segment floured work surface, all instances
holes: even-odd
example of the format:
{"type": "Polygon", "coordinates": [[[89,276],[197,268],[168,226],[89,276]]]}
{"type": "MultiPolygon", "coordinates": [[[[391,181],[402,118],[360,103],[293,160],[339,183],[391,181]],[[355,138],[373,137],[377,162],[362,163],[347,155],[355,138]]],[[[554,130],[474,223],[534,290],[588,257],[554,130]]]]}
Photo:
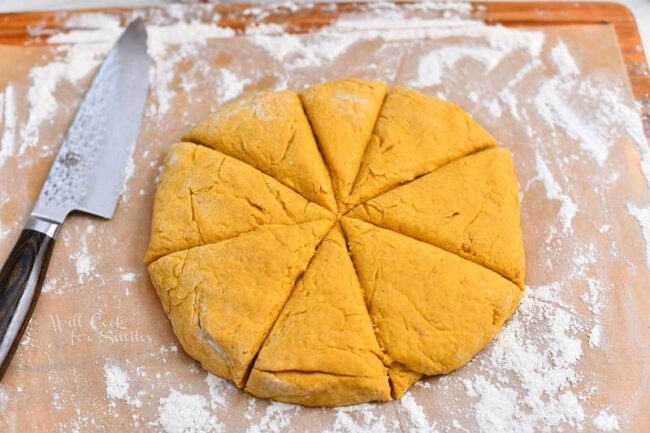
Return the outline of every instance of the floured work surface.
{"type": "MultiPolygon", "coordinates": [[[[641,431],[650,420],[643,410],[650,402],[647,380],[650,303],[647,296],[650,262],[647,256],[650,214],[648,176],[650,156],[611,28],[605,25],[518,30],[493,27],[452,17],[444,19],[404,18],[411,13],[392,9],[365,16],[363,33],[357,17],[349,16],[308,35],[287,35],[281,25],[249,27],[243,36],[213,24],[190,24],[162,18],[149,26],[150,50],[153,57],[152,86],[145,118],[116,216],[110,221],[75,215],[63,226],[35,314],[0,391],[0,428],[4,431],[336,431],[542,431],[546,430],[641,431]],[[409,86],[459,104],[499,140],[500,144],[512,151],[522,199],[522,225],[527,262],[527,291],[519,309],[492,343],[468,365],[448,376],[424,379],[399,401],[337,409],[312,409],[258,400],[206,372],[180,350],[141,261],[146,247],[154,188],[163,156],[183,131],[229,100],[267,90],[301,90],[311,83],[353,76],[409,86]]],[[[0,47],[1,138],[0,256],[5,258],[29,212],[52,159],[90,77],[120,30],[114,17],[98,14],[77,17],[71,25],[99,29],[54,36],[49,41],[68,42],[60,46],[0,47]]],[[[168,15],[182,20],[182,9],[174,9],[168,15]]]]}

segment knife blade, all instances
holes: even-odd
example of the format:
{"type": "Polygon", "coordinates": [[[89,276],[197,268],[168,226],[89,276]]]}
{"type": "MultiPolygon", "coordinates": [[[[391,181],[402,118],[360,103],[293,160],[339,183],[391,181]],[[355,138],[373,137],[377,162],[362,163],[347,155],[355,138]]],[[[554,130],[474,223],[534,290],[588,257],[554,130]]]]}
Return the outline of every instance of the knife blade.
{"type": "Polygon", "coordinates": [[[84,97],[66,134],[29,219],[0,272],[0,380],[4,374],[16,349],[36,303],[47,268],[55,237],[60,226],[71,212],[78,211],[110,219],[115,211],[124,179],[126,165],[139,131],[147,97],[150,60],[146,49],[147,37],[145,23],[139,18],[130,24],[106,56],[84,97]]]}

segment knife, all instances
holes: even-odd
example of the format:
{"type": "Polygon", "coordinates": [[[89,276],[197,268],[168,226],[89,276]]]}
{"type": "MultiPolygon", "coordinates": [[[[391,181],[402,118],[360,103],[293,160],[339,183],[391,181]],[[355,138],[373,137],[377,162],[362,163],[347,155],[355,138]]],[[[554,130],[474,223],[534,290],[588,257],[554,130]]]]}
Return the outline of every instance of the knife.
{"type": "Polygon", "coordinates": [[[31,214],[0,272],[0,380],[4,374],[18,345],[35,306],[48,265],[55,238],[59,228],[69,213],[77,211],[109,219],[113,216],[123,183],[126,165],[139,131],[147,97],[150,60],[146,48],[147,35],[145,25],[140,18],[130,24],[110,51],[94,78],[68,130],[31,214]]]}

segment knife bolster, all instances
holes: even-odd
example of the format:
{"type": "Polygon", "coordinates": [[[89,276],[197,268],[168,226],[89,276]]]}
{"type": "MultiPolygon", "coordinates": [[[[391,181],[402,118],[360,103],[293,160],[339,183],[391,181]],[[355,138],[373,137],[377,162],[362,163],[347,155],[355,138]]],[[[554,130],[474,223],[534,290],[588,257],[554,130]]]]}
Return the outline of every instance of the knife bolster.
{"type": "Polygon", "coordinates": [[[25,225],[24,229],[32,230],[46,235],[51,238],[55,238],[59,228],[61,224],[44,218],[32,215],[29,219],[25,225]]]}

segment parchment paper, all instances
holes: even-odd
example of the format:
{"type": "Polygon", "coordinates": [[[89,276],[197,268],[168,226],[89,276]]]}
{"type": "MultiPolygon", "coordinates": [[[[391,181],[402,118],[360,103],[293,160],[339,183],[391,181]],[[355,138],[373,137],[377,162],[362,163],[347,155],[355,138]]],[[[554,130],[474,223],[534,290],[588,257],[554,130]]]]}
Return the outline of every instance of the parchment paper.
{"type": "MultiPolygon", "coordinates": [[[[391,84],[411,84],[417,77],[420,58],[433,49],[447,45],[480,44],[476,39],[463,36],[433,40],[363,41],[351,45],[345,52],[320,67],[298,67],[287,73],[284,65],[259,46],[239,37],[209,41],[197,50],[195,59],[177,64],[168,90],[177,93],[164,115],[154,113],[160,94],[151,93],[146,117],[134,151],[134,168],[112,221],[80,215],[71,216],[62,228],[52,258],[45,286],[22,344],[2,383],[3,391],[0,430],[9,432],[96,431],[163,431],[159,420],[161,401],[174,391],[205,396],[209,411],[227,431],[274,430],[302,431],[345,430],[347,425],[369,430],[380,423],[389,431],[418,430],[417,420],[399,403],[374,404],[344,411],[278,406],[255,398],[227,384],[219,384],[219,399],[211,398],[205,371],[181,350],[148,279],[142,259],[148,239],[153,195],[161,161],[170,145],[179,139],[182,132],[220,105],[218,68],[224,66],[250,79],[241,96],[285,86],[297,90],[316,82],[350,76],[385,79],[391,84]],[[107,396],[106,369],[115,364],[128,375],[128,389],[121,400],[107,396]],[[180,78],[195,62],[211,66],[193,88],[184,90],[180,78]],[[291,77],[285,84],[278,77],[291,77]]],[[[499,117],[484,102],[504,89],[527,61],[526,54],[517,50],[488,72],[484,64],[471,58],[458,60],[451,69],[444,69],[442,83],[420,89],[427,94],[440,95],[462,106],[513,153],[522,196],[522,224],[527,263],[528,296],[536,296],[536,288],[552,286],[565,304],[556,305],[587,324],[576,331],[583,354],[574,366],[581,378],[566,389],[590,394],[582,403],[585,413],[583,432],[596,430],[591,421],[602,408],[617,415],[622,431],[644,431],[649,424],[650,279],[645,241],[638,221],[629,214],[628,203],[647,207],[650,192],[640,167],[640,148],[626,129],[613,128],[606,140],[611,147],[602,165],[581,147],[573,135],[535,115],[533,89],[557,75],[557,66],[551,61],[550,50],[562,39],[580,67],[580,79],[622,87],[625,105],[634,106],[613,31],[609,26],[575,27],[542,28],[545,38],[539,63],[510,88],[518,103],[516,111],[502,101],[499,117]],[[602,302],[597,319],[602,328],[601,347],[590,347],[589,340],[594,324],[593,304],[580,298],[590,291],[590,279],[612,288],[598,293],[602,302]],[[578,208],[567,229],[561,217],[566,201],[567,196],[578,208]],[[560,189],[556,193],[540,174],[540,155],[560,189]],[[576,254],[585,249],[588,254],[577,275],[576,254]]],[[[50,122],[40,126],[38,145],[25,150],[21,156],[7,155],[0,171],[0,256],[6,257],[30,211],[55,152],[90,79],[90,74],[76,82],[60,84],[56,90],[58,105],[50,122]]],[[[476,396],[469,396],[462,379],[475,377],[489,361],[489,347],[468,365],[444,379],[430,378],[409,393],[435,430],[454,429],[453,419],[469,431],[477,431],[476,396]]],[[[29,106],[26,96],[31,83],[30,68],[46,64],[59,56],[53,46],[0,47],[0,90],[11,82],[17,97],[18,125],[27,121],[29,106]]],[[[602,102],[577,94],[566,103],[584,100],[583,110],[596,114],[602,102]]],[[[518,390],[515,375],[504,369],[505,381],[518,390]]],[[[540,332],[550,325],[543,320],[529,325],[540,332]]],[[[577,430],[576,424],[560,422],[565,431],[577,430]]]]}

